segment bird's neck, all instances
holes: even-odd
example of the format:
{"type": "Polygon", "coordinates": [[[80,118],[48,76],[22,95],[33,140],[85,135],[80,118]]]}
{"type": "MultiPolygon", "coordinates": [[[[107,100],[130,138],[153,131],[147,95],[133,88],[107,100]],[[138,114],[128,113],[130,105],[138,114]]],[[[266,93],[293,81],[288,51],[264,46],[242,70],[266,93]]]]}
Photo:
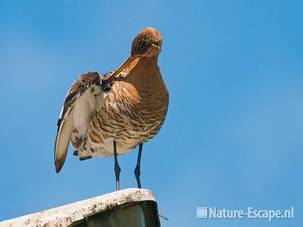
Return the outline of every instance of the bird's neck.
{"type": "Polygon", "coordinates": [[[154,56],[152,57],[141,57],[136,59],[128,68],[127,72],[127,76],[129,80],[134,80],[138,82],[142,80],[143,81],[152,79],[153,80],[160,75],[159,69],[157,64],[158,56],[154,56]]]}
{"type": "Polygon", "coordinates": [[[139,59],[143,62],[149,62],[147,63],[153,65],[153,64],[157,65],[158,61],[158,55],[155,56],[149,57],[142,57],[139,59]]]}
{"type": "Polygon", "coordinates": [[[126,71],[126,75],[124,79],[124,81],[129,83],[136,87],[136,88],[139,92],[142,91],[156,90],[160,87],[164,86],[164,85],[157,62],[158,56],[153,56],[155,57],[144,57],[138,58],[131,63],[126,71]]]}
{"type": "Polygon", "coordinates": [[[157,65],[158,59],[158,54],[157,56],[147,57],[140,57],[134,60],[132,64],[129,66],[129,70],[127,71],[130,71],[134,69],[135,68],[147,67],[148,69],[158,67],[157,65]]]}

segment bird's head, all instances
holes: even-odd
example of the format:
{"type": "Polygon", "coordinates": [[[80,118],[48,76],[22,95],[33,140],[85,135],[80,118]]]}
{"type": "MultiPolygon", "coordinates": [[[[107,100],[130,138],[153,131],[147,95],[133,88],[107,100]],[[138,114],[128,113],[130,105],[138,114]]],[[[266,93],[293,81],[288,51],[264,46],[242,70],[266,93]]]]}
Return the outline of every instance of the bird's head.
{"type": "Polygon", "coordinates": [[[116,71],[109,76],[103,79],[105,81],[110,81],[114,78],[127,67],[135,60],[139,58],[143,58],[156,57],[158,56],[161,50],[162,42],[162,38],[160,34],[156,29],[149,27],[147,27],[142,31],[138,33],[132,42],[131,50],[131,54],[116,70],[116,71]]]}
{"type": "Polygon", "coordinates": [[[139,32],[132,42],[131,51],[131,56],[134,57],[149,57],[158,56],[161,50],[162,43],[162,39],[161,35],[156,29],[151,27],[146,27],[143,31],[139,32]]]}

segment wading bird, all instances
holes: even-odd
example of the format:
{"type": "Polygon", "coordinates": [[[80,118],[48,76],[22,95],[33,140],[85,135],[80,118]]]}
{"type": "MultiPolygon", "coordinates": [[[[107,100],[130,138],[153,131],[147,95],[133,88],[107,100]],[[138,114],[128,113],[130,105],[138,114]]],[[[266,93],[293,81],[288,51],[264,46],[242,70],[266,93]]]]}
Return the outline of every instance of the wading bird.
{"type": "Polygon", "coordinates": [[[148,27],[141,32],[139,32],[132,42],[131,49],[131,54],[123,64],[114,71],[101,76],[97,73],[90,73],[82,74],[78,79],[74,81],[66,96],[59,120],[54,152],[55,166],[57,174],[61,169],[65,160],[68,146],[70,142],[74,149],[74,155],[78,155],[81,160],[99,156],[114,156],[114,167],[116,182],[116,190],[120,190],[120,168],[117,156],[124,153],[137,146],[139,146],[137,162],[134,172],[137,182],[138,187],[141,188],[140,175],[140,166],[143,144],[157,134],[162,126],[166,116],[168,108],[168,92],[161,75],[157,63],[162,44],[162,39],[160,34],[156,29],[148,27]]]}

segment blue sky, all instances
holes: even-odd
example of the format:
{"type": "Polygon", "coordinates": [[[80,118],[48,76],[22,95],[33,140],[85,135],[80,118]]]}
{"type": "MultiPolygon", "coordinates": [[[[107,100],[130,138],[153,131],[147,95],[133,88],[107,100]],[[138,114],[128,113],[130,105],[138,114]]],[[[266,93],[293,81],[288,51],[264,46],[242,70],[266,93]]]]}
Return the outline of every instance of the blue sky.
{"type": "MultiPolygon", "coordinates": [[[[80,73],[90,71],[106,72],[114,69],[128,56],[132,37],[146,26],[153,26],[161,31],[164,41],[159,63],[162,74],[170,93],[170,107],[166,122],[159,135],[145,145],[142,161],[142,184],[153,191],[162,214],[170,219],[161,223],[164,227],[193,226],[300,226],[303,218],[302,182],[303,144],[303,58],[302,1],[242,1],[238,0],[226,1],[213,0],[191,1],[84,1],[77,0],[53,1],[17,1],[1,0],[0,5],[0,56],[1,94],[0,133],[1,157],[0,220],[6,219],[114,191],[113,159],[101,158],[80,162],[69,152],[63,171],[58,176],[55,172],[53,162],[53,147],[57,119],[63,99],[70,84],[80,73]],[[292,220],[198,220],[195,215],[197,206],[211,206],[220,208],[241,209],[250,206],[260,209],[285,209],[294,206],[296,218],[292,220]]],[[[119,158],[122,169],[122,188],[137,186],[133,174],[137,152],[131,152],[119,158]]]]}

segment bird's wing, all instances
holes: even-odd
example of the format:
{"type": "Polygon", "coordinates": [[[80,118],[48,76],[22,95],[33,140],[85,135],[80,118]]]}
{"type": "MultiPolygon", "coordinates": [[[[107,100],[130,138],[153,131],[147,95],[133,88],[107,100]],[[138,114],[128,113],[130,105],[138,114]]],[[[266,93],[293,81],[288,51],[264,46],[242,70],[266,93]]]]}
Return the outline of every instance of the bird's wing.
{"type": "Polygon", "coordinates": [[[104,98],[101,89],[100,82],[100,78],[98,73],[87,73],[82,75],[76,80],[75,80],[70,88],[64,101],[64,103],[57,125],[57,133],[55,141],[54,154],[54,158],[56,170],[57,174],[60,171],[64,163],[66,156],[68,147],[71,137],[73,130],[80,126],[78,125],[79,119],[83,119],[83,116],[92,116],[92,112],[96,110],[95,109],[97,104],[96,100],[98,95],[102,99],[104,98]],[[100,94],[91,94],[92,91],[96,92],[95,89],[90,92],[86,92],[91,86],[95,85],[95,88],[100,88],[100,94]]]}

